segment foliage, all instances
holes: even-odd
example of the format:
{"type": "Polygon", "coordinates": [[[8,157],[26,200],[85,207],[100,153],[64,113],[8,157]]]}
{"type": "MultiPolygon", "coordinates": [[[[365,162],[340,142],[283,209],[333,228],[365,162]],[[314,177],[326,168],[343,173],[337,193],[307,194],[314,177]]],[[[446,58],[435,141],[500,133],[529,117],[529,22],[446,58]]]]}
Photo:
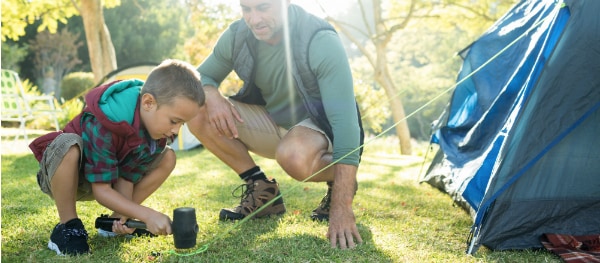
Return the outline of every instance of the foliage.
{"type": "Polygon", "coordinates": [[[89,72],[73,72],[66,75],[62,81],[61,86],[62,95],[61,98],[67,101],[73,99],[71,98],[80,97],[88,90],[94,87],[95,83],[93,73],[89,72]]]}
{"type": "Polygon", "coordinates": [[[110,31],[112,41],[115,49],[118,65],[125,66],[143,62],[159,63],[166,58],[173,58],[186,59],[182,46],[185,40],[191,37],[186,20],[189,12],[185,5],[179,0],[162,1],[146,0],[137,0],[135,1],[123,1],[119,7],[105,10],[104,15],[106,24],[110,31]]]}
{"type": "Polygon", "coordinates": [[[67,101],[66,101],[60,105],[61,113],[58,119],[59,125],[61,128],[67,126],[65,125],[80,113],[84,107],[84,103],[82,99],[77,97],[74,98],[67,101]]]}
{"type": "MultiPolygon", "coordinates": [[[[48,118],[37,118],[33,120],[26,123],[27,127],[32,129],[49,130],[54,127],[54,123],[48,118]]],[[[36,86],[27,79],[21,80],[21,84],[23,87],[23,91],[25,96],[35,97],[43,94],[39,90],[37,86],[36,86]]],[[[50,108],[46,101],[30,101],[29,107],[32,108],[36,107],[41,108],[45,110],[49,110],[50,108]]],[[[59,106],[56,100],[53,100],[55,109],[59,109],[59,106]]],[[[60,119],[63,112],[60,112],[58,118],[60,119]]],[[[59,124],[60,127],[60,121],[59,124]]]]}
{"type": "MultiPolygon", "coordinates": [[[[81,13],[86,20],[86,37],[90,37],[87,42],[93,71],[94,69],[95,79],[100,79],[106,73],[116,68],[116,59],[114,56],[114,49],[110,37],[103,20],[94,18],[94,14],[99,14],[102,18],[102,7],[110,8],[120,4],[120,0],[89,0],[83,1],[61,0],[45,0],[31,1],[7,0],[2,2],[2,9],[11,11],[2,13],[2,41],[8,39],[17,40],[25,34],[25,28],[29,25],[39,23],[38,32],[46,30],[51,33],[57,32],[59,22],[65,24],[70,17],[76,14],[81,13]]],[[[60,87],[60,78],[65,75],[62,73],[54,73],[55,77],[55,83],[51,83],[52,78],[47,78],[48,82],[44,87],[55,86],[60,87]]],[[[55,93],[60,96],[60,89],[55,93]]]]}
{"type": "Polygon", "coordinates": [[[224,3],[212,3],[207,0],[186,0],[186,4],[190,12],[190,18],[189,22],[192,26],[194,30],[194,34],[192,38],[188,39],[185,44],[186,53],[190,55],[191,64],[200,64],[208,54],[210,54],[218,38],[225,29],[235,20],[241,17],[241,11],[237,10],[232,10],[230,6],[224,3]]]}
{"type": "Polygon", "coordinates": [[[19,63],[23,61],[27,55],[28,51],[28,46],[25,44],[22,46],[17,43],[13,43],[5,42],[7,43],[2,43],[1,48],[2,49],[0,58],[1,58],[0,66],[1,65],[3,69],[10,69],[19,73],[20,69],[19,63]]]}
{"type": "MultiPolygon", "coordinates": [[[[390,107],[389,101],[396,97],[400,97],[407,116],[411,137],[419,139],[427,139],[430,135],[431,123],[437,119],[447,104],[458,71],[462,62],[456,54],[477,38],[488,27],[516,2],[489,0],[475,2],[468,0],[434,1],[391,1],[387,0],[377,1],[356,0],[357,4],[352,4],[345,13],[329,18],[347,29],[344,33],[345,38],[354,40],[348,46],[349,53],[358,63],[351,63],[356,82],[365,81],[363,77],[375,78],[375,70],[366,70],[368,63],[375,63],[374,55],[377,51],[377,45],[384,37],[375,34],[374,4],[380,3],[383,11],[381,21],[386,33],[394,33],[383,52],[386,56],[387,64],[395,89],[386,92],[387,99],[379,101],[378,105],[374,104],[370,107],[390,107]],[[357,73],[370,71],[371,76],[357,73]],[[363,58],[371,56],[371,60],[363,58]]],[[[388,111],[385,121],[379,120],[380,125],[395,125],[388,111]]],[[[358,101],[364,105],[368,103],[358,101]]]]}
{"type": "Polygon", "coordinates": [[[2,155],[2,260],[8,262],[466,262],[561,262],[559,258],[545,250],[529,251],[493,251],[482,249],[473,256],[464,255],[466,240],[472,221],[469,215],[453,205],[450,197],[425,184],[419,184],[416,179],[425,160],[421,157],[398,155],[395,138],[382,136],[366,145],[359,173],[359,188],[353,205],[363,243],[352,250],[331,249],[326,235],[328,223],[312,221],[307,217],[323,196],[326,188],[323,183],[300,183],[283,174],[275,161],[256,157],[261,169],[278,180],[288,211],[284,216],[250,220],[240,224],[218,221],[218,211],[224,207],[229,207],[240,200],[231,196],[231,192],[240,182],[239,177],[205,149],[177,152],[177,166],[165,183],[143,203],[170,216],[174,208],[187,206],[195,208],[199,232],[196,248],[188,250],[174,250],[172,236],[161,236],[153,238],[102,238],[94,228],[94,218],[111,212],[94,201],[78,203],[77,211],[88,231],[92,254],[75,257],[58,256],[46,247],[51,230],[59,220],[53,200],[40,191],[36,181],[37,163],[30,153],[2,155]],[[206,245],[208,249],[204,252],[187,256],[177,256],[172,253],[192,253],[206,245]]]}
{"type": "MultiPolygon", "coordinates": [[[[395,58],[390,60],[390,67],[394,69],[394,82],[400,83],[398,92],[403,92],[404,105],[408,115],[415,112],[414,116],[408,119],[412,137],[424,140],[428,139],[431,134],[431,125],[440,115],[447,104],[462,62],[456,54],[467,46],[480,35],[512,5],[508,0],[500,4],[496,1],[477,1],[477,3],[455,0],[457,1],[441,1],[431,6],[426,14],[419,17],[414,17],[405,30],[398,32],[391,41],[402,44],[389,47],[388,56],[395,58]]],[[[398,2],[392,2],[393,8],[400,8],[398,2]]]]}
{"type": "MultiPolygon", "coordinates": [[[[461,63],[455,54],[473,41],[517,1],[483,0],[479,1],[461,0],[414,1],[416,13],[409,14],[411,1],[399,1],[381,0],[385,25],[389,30],[411,16],[405,28],[396,32],[385,51],[391,76],[397,88],[388,94],[382,94],[382,86],[373,84],[375,73],[364,66],[369,63],[354,44],[344,37],[356,84],[355,90],[365,126],[375,134],[393,124],[389,100],[397,96],[401,98],[407,115],[415,113],[407,119],[413,138],[422,139],[428,138],[431,122],[436,120],[445,107],[461,63]]],[[[104,1],[105,7],[120,6],[103,10],[116,49],[119,66],[145,61],[157,62],[166,57],[181,58],[197,65],[210,53],[218,37],[232,21],[241,17],[241,12],[228,1],[186,0],[153,1],[149,0],[128,1],[104,1]]],[[[85,40],[82,22],[70,0],[51,1],[47,0],[27,1],[7,0],[2,2],[2,38],[18,31],[19,23],[33,23],[27,32],[28,36],[32,34],[31,27],[45,29],[55,22],[57,31],[61,29],[61,24],[68,20],[68,31],[80,34],[79,41],[85,40]],[[52,22],[53,17],[63,17],[52,22]]],[[[372,0],[353,0],[346,11],[335,10],[335,18],[351,26],[353,35],[364,44],[374,31],[372,0]],[[361,23],[363,14],[367,22],[361,23]]],[[[220,86],[228,94],[233,94],[240,85],[240,80],[232,73],[220,86]]],[[[90,71],[87,48],[79,48],[79,58],[83,62],[73,70],[90,71]]],[[[26,60],[22,65],[22,71],[27,71],[36,64],[26,60]]],[[[3,42],[2,65],[10,65],[5,63],[7,42],[3,42]]],[[[374,51],[374,44],[366,45],[368,51],[374,51]]],[[[27,41],[14,43],[24,48],[27,41]]],[[[34,80],[30,74],[20,74],[34,80]]],[[[327,2],[323,0],[314,0],[311,2],[327,2]]]]}
{"type": "MultiPolygon", "coordinates": [[[[79,98],[74,98],[59,105],[55,99],[55,108],[60,110],[57,114],[59,129],[63,127],[72,119],[81,112],[84,106],[83,100],[79,98]]],[[[54,123],[48,118],[38,118],[28,123],[27,122],[27,127],[32,129],[49,130],[53,129],[54,123]]],[[[29,80],[26,79],[22,81],[24,92],[27,96],[38,96],[42,94],[39,90],[37,86],[33,85],[29,80]]]]}
{"type": "MultiPolygon", "coordinates": [[[[198,65],[211,53],[213,48],[222,32],[235,20],[241,18],[241,10],[234,10],[227,4],[221,2],[216,3],[206,0],[185,0],[190,12],[190,17],[189,24],[194,28],[194,35],[185,42],[184,48],[190,59],[191,64],[198,65]]],[[[241,82],[236,74],[230,74],[230,76],[224,80],[219,88],[222,92],[229,95],[234,94],[237,89],[241,86],[241,82]]]]}
{"type": "Polygon", "coordinates": [[[393,41],[404,43],[395,47],[390,47],[388,54],[396,58],[390,61],[390,66],[397,73],[392,76],[399,89],[397,93],[402,95],[407,115],[412,115],[408,120],[412,137],[423,140],[430,136],[431,123],[438,118],[446,105],[455,82],[455,77],[462,61],[454,54],[467,43],[460,39],[461,35],[454,32],[449,32],[428,27],[423,27],[399,32],[393,41]]]}
{"type": "MultiPolygon", "coordinates": [[[[65,24],[68,18],[78,14],[77,7],[72,4],[76,1],[66,0],[40,0],[32,1],[10,0],[3,0],[2,3],[1,29],[2,43],[8,39],[16,40],[25,35],[25,29],[29,24],[33,24],[37,21],[42,21],[37,28],[38,32],[47,30],[51,33],[57,32],[59,22],[65,24]]],[[[108,8],[116,6],[120,4],[120,0],[103,0],[104,6],[108,8]]]]}
{"type": "MultiPolygon", "coordinates": [[[[186,21],[188,16],[187,8],[181,0],[167,1],[138,0],[134,1],[125,1],[120,5],[114,8],[104,9],[104,15],[107,27],[111,34],[111,38],[115,49],[118,65],[125,66],[143,62],[158,63],[166,58],[178,58],[187,61],[187,57],[183,50],[183,43],[192,34],[186,21]]],[[[74,34],[78,35],[78,41],[85,44],[78,50],[78,57],[82,63],[76,66],[71,70],[91,72],[91,68],[82,16],[76,15],[67,19],[67,24],[58,26],[59,30],[65,28],[74,34]]],[[[34,66],[33,56],[29,55],[23,64],[22,75],[36,81],[37,77],[27,71],[34,66]]],[[[19,44],[27,43],[29,39],[34,39],[37,33],[33,28],[39,26],[35,24],[27,27],[27,34],[18,40],[19,44]]]]}
{"type": "Polygon", "coordinates": [[[42,31],[46,29],[52,32],[56,32],[59,22],[65,23],[66,19],[76,14],[76,10],[68,7],[73,5],[68,1],[32,1],[6,0],[2,2],[2,42],[8,39],[17,40],[25,34],[25,28],[28,24],[32,24],[37,20],[42,20],[42,22],[38,27],[38,31],[42,31]]]}
{"type": "Polygon", "coordinates": [[[354,88],[356,99],[358,103],[363,123],[363,127],[367,133],[379,134],[383,130],[383,126],[386,122],[391,114],[389,108],[389,100],[384,90],[374,81],[372,76],[373,74],[372,68],[368,67],[364,61],[364,57],[355,57],[357,58],[350,59],[353,72],[354,88]]]}
{"type": "Polygon", "coordinates": [[[62,29],[58,34],[51,34],[48,30],[36,35],[36,39],[30,42],[30,49],[34,54],[35,70],[35,74],[38,80],[38,87],[41,84],[43,91],[47,94],[54,93],[58,99],[61,95],[60,85],[63,77],[76,65],[81,62],[77,56],[77,50],[83,43],[77,42],[78,34],[72,34],[66,29],[62,29]],[[43,80],[43,82],[39,84],[39,80],[43,80]]]}

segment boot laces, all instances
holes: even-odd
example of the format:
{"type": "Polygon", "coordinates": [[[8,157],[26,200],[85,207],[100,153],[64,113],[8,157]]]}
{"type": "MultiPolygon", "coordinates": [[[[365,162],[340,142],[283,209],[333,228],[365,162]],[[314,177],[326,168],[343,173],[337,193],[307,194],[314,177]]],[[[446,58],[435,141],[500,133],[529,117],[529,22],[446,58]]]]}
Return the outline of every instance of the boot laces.
{"type": "Polygon", "coordinates": [[[253,200],[254,185],[255,185],[253,181],[249,181],[248,183],[242,184],[235,188],[232,192],[232,196],[235,197],[240,198],[240,203],[244,203],[243,202],[248,200],[249,198],[253,200]],[[239,193],[239,194],[236,193],[240,192],[239,193]]]}

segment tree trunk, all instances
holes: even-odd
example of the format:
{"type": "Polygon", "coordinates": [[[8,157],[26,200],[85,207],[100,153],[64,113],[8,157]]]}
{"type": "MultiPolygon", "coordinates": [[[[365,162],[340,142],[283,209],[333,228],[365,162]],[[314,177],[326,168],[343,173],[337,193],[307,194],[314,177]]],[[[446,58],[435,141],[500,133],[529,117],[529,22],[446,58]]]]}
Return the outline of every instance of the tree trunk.
{"type": "MultiPolygon", "coordinates": [[[[402,101],[396,95],[397,89],[389,73],[386,52],[387,46],[395,31],[405,27],[408,20],[401,24],[396,25],[391,29],[386,28],[382,14],[381,0],[372,0],[374,32],[368,32],[367,37],[371,40],[375,47],[375,56],[371,52],[363,42],[353,36],[350,30],[341,23],[330,17],[327,19],[338,27],[339,31],[348,37],[356,46],[367,59],[373,68],[376,82],[383,87],[388,97],[393,98],[390,102],[392,110],[392,116],[394,123],[398,123],[395,128],[399,141],[401,154],[406,155],[412,155],[411,137],[402,101]]],[[[363,18],[365,25],[369,24],[368,19],[363,18]]]]}
{"type": "Polygon", "coordinates": [[[375,35],[372,39],[375,46],[376,58],[374,65],[375,79],[384,89],[389,98],[393,98],[390,102],[393,121],[397,124],[395,128],[399,141],[401,154],[406,155],[412,155],[412,150],[410,132],[403,105],[399,97],[395,95],[397,91],[396,87],[389,73],[387,58],[387,46],[393,35],[393,31],[389,31],[386,27],[382,15],[381,1],[377,0],[373,0],[373,8],[375,27],[375,35]]]}
{"type": "Polygon", "coordinates": [[[411,138],[407,120],[402,101],[399,97],[395,95],[397,91],[396,86],[389,75],[388,66],[385,50],[385,46],[380,46],[381,43],[376,43],[377,61],[375,68],[375,79],[384,89],[389,98],[394,98],[389,102],[391,107],[393,121],[397,124],[395,128],[399,141],[400,152],[404,155],[411,155],[412,151],[411,138]]]}
{"type": "Polygon", "coordinates": [[[103,77],[117,68],[116,55],[108,29],[105,24],[103,14],[103,10],[101,0],[82,0],[81,3],[80,13],[83,20],[88,48],[91,66],[94,75],[94,79],[96,83],[100,82],[103,77]]]}
{"type": "Polygon", "coordinates": [[[389,102],[391,107],[393,121],[397,124],[395,128],[396,133],[399,139],[400,149],[401,154],[406,155],[412,155],[412,150],[411,137],[409,128],[404,109],[403,104],[398,96],[394,96],[396,91],[395,87],[389,78],[383,76],[383,79],[378,81],[382,86],[388,95],[388,97],[395,97],[389,102]]]}

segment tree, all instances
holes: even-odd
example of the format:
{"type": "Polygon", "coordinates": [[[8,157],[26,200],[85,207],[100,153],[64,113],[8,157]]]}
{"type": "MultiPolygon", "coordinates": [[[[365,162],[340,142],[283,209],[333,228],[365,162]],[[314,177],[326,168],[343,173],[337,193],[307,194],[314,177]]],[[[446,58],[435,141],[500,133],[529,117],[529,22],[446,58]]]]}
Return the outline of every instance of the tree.
{"type": "Polygon", "coordinates": [[[392,80],[389,70],[386,49],[395,32],[406,27],[411,18],[414,14],[416,2],[412,0],[405,13],[400,16],[399,22],[391,21],[384,18],[381,0],[372,0],[369,6],[358,0],[359,10],[364,24],[357,26],[334,18],[329,16],[326,19],[336,26],[336,28],[350,40],[365,57],[374,70],[374,79],[385,91],[389,98],[393,120],[397,124],[396,133],[399,138],[401,154],[410,155],[412,152],[411,139],[407,121],[405,119],[405,114],[401,99],[397,96],[395,96],[397,89],[395,84],[392,80]],[[372,49],[367,45],[372,43],[372,49]],[[371,14],[366,13],[370,8],[371,14]],[[368,42],[364,42],[365,38],[368,42]]]}
{"type": "Polygon", "coordinates": [[[101,0],[81,0],[80,4],[79,11],[83,20],[91,66],[95,81],[99,82],[103,77],[117,68],[117,64],[115,50],[111,40],[110,34],[104,21],[102,3],[101,5],[101,0]]]}
{"type": "Polygon", "coordinates": [[[388,100],[384,90],[372,79],[372,70],[366,61],[364,55],[350,60],[354,82],[354,91],[361,115],[361,119],[363,123],[363,127],[367,133],[377,134],[382,132],[383,127],[391,113],[385,102],[388,100]]]}
{"type": "Polygon", "coordinates": [[[1,44],[1,60],[0,65],[5,69],[10,69],[19,72],[20,68],[19,64],[24,60],[27,55],[28,47],[27,45],[21,46],[17,43],[8,43],[6,42],[1,44]]]}
{"type": "Polygon", "coordinates": [[[77,50],[81,43],[77,42],[78,34],[71,34],[66,28],[55,34],[51,34],[47,31],[42,32],[36,36],[35,40],[30,42],[29,48],[34,51],[35,55],[34,64],[36,77],[39,81],[43,79],[43,83],[38,83],[38,87],[41,86],[44,93],[49,94],[54,93],[55,98],[61,98],[61,93],[60,86],[63,78],[73,67],[81,62],[77,57],[77,50]]]}
{"type": "MultiPolygon", "coordinates": [[[[424,35],[423,31],[417,30],[427,26],[430,32],[435,32],[434,27],[444,25],[443,29],[450,31],[461,29],[460,20],[469,17],[463,28],[471,29],[478,28],[476,23],[488,25],[497,19],[494,15],[500,6],[509,6],[513,3],[498,3],[492,0],[474,2],[467,0],[441,1],[420,1],[416,0],[406,1],[374,0],[369,1],[357,0],[358,4],[353,6],[353,10],[336,18],[330,16],[326,17],[343,35],[347,37],[372,68],[374,81],[384,89],[389,101],[396,133],[399,138],[401,154],[412,154],[411,134],[406,117],[405,108],[402,100],[398,94],[408,97],[410,84],[407,80],[416,77],[409,75],[421,67],[421,72],[442,72],[431,66],[433,62],[441,63],[426,56],[420,56],[418,52],[411,54],[402,49],[402,41],[394,37],[401,32],[408,32],[407,35],[413,34],[424,35]],[[405,67],[409,69],[402,72],[399,68],[405,67]],[[444,22],[449,17],[453,17],[450,22],[444,22]],[[403,90],[399,89],[397,83],[401,83],[403,90]],[[390,47],[390,42],[398,45],[390,47]],[[403,60],[401,56],[406,56],[403,60]]],[[[424,49],[423,43],[417,42],[407,45],[410,49],[421,49],[421,55],[424,49]]],[[[426,76],[420,75],[419,81],[424,82],[430,81],[432,76],[426,76]]],[[[427,48],[439,49],[439,46],[428,45],[427,48]]],[[[445,65],[451,67],[457,67],[452,65],[445,65]]],[[[322,8],[324,13],[328,12],[322,8]]]]}
{"type": "MultiPolygon", "coordinates": [[[[32,24],[37,21],[41,21],[38,31],[40,32],[47,29],[50,33],[56,33],[58,26],[58,22],[65,23],[69,17],[73,16],[79,13],[83,18],[92,70],[97,81],[110,72],[117,68],[114,48],[111,41],[109,33],[104,22],[102,4],[101,0],[83,0],[79,1],[79,6],[76,1],[68,0],[42,0],[30,1],[6,0],[2,2],[2,41],[9,39],[16,40],[25,34],[25,28],[28,24],[32,24]]],[[[103,5],[108,8],[116,6],[120,4],[120,0],[106,0],[103,5]]]]}
{"type": "MultiPolygon", "coordinates": [[[[199,64],[210,54],[220,35],[234,20],[239,19],[241,12],[233,10],[229,5],[222,3],[215,4],[214,2],[203,0],[185,0],[190,12],[190,24],[194,25],[195,35],[186,41],[184,48],[186,52],[190,57],[191,64],[199,64]]],[[[225,94],[231,95],[241,86],[241,82],[236,74],[230,74],[228,78],[221,83],[220,88],[225,94]]]]}
{"type": "Polygon", "coordinates": [[[167,58],[178,58],[184,60],[189,60],[183,51],[183,45],[186,40],[192,37],[191,26],[187,21],[190,12],[185,3],[179,0],[158,1],[152,0],[137,0],[135,1],[123,1],[119,7],[105,10],[104,15],[107,26],[110,31],[113,44],[115,48],[118,65],[123,66],[144,62],[151,62],[158,63],[167,58]]]}

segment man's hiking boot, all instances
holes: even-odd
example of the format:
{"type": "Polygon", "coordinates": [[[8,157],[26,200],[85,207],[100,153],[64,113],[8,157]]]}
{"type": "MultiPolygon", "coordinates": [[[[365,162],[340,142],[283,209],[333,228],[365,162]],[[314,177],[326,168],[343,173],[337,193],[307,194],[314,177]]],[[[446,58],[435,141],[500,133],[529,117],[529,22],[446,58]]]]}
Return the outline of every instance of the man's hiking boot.
{"type": "Polygon", "coordinates": [[[88,234],[82,222],[78,217],[63,224],[57,224],[52,231],[48,244],[48,248],[54,251],[59,255],[73,255],[89,253],[90,250],[87,242],[88,234]]]}
{"type": "Polygon", "coordinates": [[[220,220],[237,220],[242,219],[257,210],[270,201],[275,198],[277,199],[252,216],[258,218],[273,215],[285,214],[286,210],[276,179],[268,180],[258,179],[260,180],[248,180],[246,184],[241,185],[234,190],[234,192],[241,187],[242,190],[240,205],[232,209],[222,209],[219,216],[220,220]]]}
{"type": "Polygon", "coordinates": [[[328,182],[328,188],[326,194],[321,201],[318,207],[313,210],[310,217],[314,220],[317,221],[328,221],[329,219],[329,213],[331,200],[332,190],[332,183],[328,182]]]}
{"type": "MultiPolygon", "coordinates": [[[[329,216],[331,201],[333,185],[333,182],[327,182],[327,184],[328,188],[325,196],[321,201],[318,207],[313,210],[310,217],[314,220],[317,221],[327,221],[329,220],[329,216]]],[[[354,193],[354,195],[356,195],[358,188],[358,184],[355,184],[354,193]]]]}

